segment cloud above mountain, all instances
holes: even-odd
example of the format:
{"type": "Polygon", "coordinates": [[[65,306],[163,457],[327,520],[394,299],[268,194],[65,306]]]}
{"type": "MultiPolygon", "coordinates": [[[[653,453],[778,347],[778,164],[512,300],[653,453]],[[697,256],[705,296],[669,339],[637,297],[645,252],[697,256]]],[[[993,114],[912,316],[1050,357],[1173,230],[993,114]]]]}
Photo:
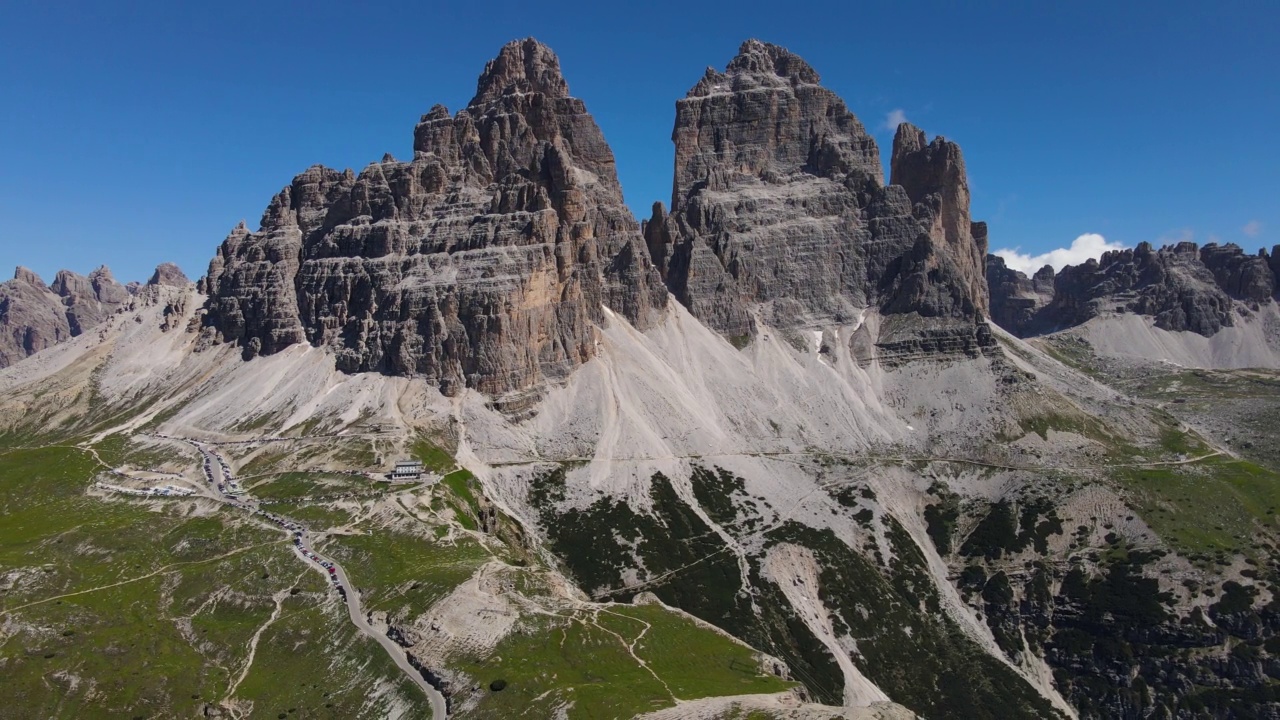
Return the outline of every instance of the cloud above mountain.
{"type": "Polygon", "coordinates": [[[901,124],[908,121],[904,110],[900,108],[896,108],[888,112],[882,128],[889,131],[896,131],[897,127],[901,124]]]}
{"type": "Polygon", "coordinates": [[[1256,237],[1262,232],[1262,223],[1257,220],[1252,220],[1242,227],[1242,231],[1245,236],[1252,238],[1256,237]]]}
{"type": "Polygon", "coordinates": [[[1047,252],[1034,255],[1020,252],[1020,247],[995,250],[994,254],[1004,259],[1007,266],[1029,275],[1034,273],[1046,264],[1052,266],[1056,272],[1068,265],[1080,264],[1091,258],[1098,258],[1106,252],[1126,248],[1120,243],[1107,241],[1101,234],[1087,233],[1079,236],[1067,248],[1057,248],[1047,252]]]}

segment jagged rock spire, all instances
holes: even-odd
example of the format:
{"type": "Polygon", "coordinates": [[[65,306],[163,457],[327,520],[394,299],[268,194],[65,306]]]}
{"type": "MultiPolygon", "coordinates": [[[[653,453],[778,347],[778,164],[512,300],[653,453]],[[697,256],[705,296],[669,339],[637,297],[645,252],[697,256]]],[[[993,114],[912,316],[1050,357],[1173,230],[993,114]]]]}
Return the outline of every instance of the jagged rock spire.
{"type": "Polygon", "coordinates": [[[803,59],[783,47],[755,39],[748,39],[742,43],[736,56],[730,61],[726,68],[727,74],[746,73],[757,75],[772,75],[788,79],[797,84],[817,84],[821,81],[818,73],[803,59]]]}
{"type": "Polygon", "coordinates": [[[108,318],[130,299],[128,290],[114,280],[109,270],[104,266],[97,268],[86,277],[68,270],[59,270],[52,285],[46,286],[36,273],[20,265],[15,271],[14,279],[0,284],[0,367],[5,367],[41,350],[80,334],[108,318]]]}
{"type": "Polygon", "coordinates": [[[819,74],[798,56],[779,46],[748,39],[722,73],[709,69],[677,106],[673,136],[676,157],[670,215],[657,208],[645,228],[646,241],[674,296],[705,322],[728,337],[751,333],[756,308],[771,326],[799,327],[846,322],[870,306],[888,314],[917,314],[959,321],[967,334],[986,311],[985,255],[986,226],[969,220],[967,179],[958,146],[941,140],[929,145],[918,128],[901,128],[895,151],[906,187],[885,186],[877,143],[839,97],[819,84],[819,74]]]}
{"type": "Polygon", "coordinates": [[[987,231],[985,223],[973,223],[970,216],[970,195],[963,155],[959,146],[939,136],[927,144],[925,132],[909,123],[901,123],[896,131],[891,158],[891,184],[902,186],[913,204],[927,206],[930,236],[937,246],[949,254],[959,271],[958,279],[966,285],[965,291],[972,298],[977,310],[985,314],[988,308],[988,289],[985,276],[987,248],[987,231]]]}
{"type": "Polygon", "coordinates": [[[510,42],[502,48],[497,56],[488,62],[478,80],[476,94],[467,106],[472,107],[480,106],[493,101],[504,95],[520,93],[539,93],[553,99],[565,98],[569,96],[568,86],[561,73],[559,59],[550,48],[531,37],[510,42]]]}
{"type": "Polygon", "coordinates": [[[623,203],[612,152],[581,100],[570,97],[555,54],[533,39],[507,43],[481,74],[473,102],[453,116],[441,104],[430,108],[414,130],[414,160],[400,163],[387,156],[357,174],[316,166],[299,175],[270,202],[259,231],[233,230],[210,264],[205,286],[210,297],[207,320],[225,339],[242,345],[246,356],[271,353],[301,341],[332,347],[341,369],[421,376],[451,394],[468,387],[495,394],[530,389],[583,363],[595,353],[594,324],[608,322],[605,307],[642,329],[654,322],[667,297],[636,222],[623,203]]]}

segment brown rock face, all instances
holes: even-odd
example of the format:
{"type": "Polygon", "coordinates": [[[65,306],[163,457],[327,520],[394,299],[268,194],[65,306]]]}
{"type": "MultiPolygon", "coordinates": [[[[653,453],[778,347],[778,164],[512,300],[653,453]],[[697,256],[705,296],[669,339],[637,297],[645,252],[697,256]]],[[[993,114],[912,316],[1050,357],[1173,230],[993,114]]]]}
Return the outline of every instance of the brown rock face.
{"type": "MultiPolygon", "coordinates": [[[[750,39],[722,73],[710,69],[677,106],[673,137],[676,153],[671,215],[658,205],[644,229],[648,246],[672,293],[703,321],[728,337],[754,333],[753,312],[777,328],[853,321],[862,309],[874,307],[885,313],[943,318],[969,336],[987,309],[985,224],[970,222],[968,188],[959,147],[940,138],[929,144],[915,127],[900,130],[894,151],[894,185],[885,186],[876,142],[836,95],[818,84],[818,74],[797,56],[780,47],[750,39]]],[[[899,325],[921,329],[920,322],[899,325]]]]}
{"type": "Polygon", "coordinates": [[[16,268],[14,279],[0,285],[0,367],[8,366],[46,348],[82,333],[107,318],[131,299],[127,289],[115,281],[104,265],[86,277],[66,270],[59,271],[52,286],[46,286],[36,273],[24,267],[16,268]]]}
{"type": "Polygon", "coordinates": [[[986,314],[988,306],[985,272],[987,249],[987,231],[985,223],[972,223],[969,212],[970,198],[963,156],[959,146],[940,136],[927,144],[925,132],[906,122],[897,127],[891,158],[891,184],[902,186],[916,209],[915,214],[928,225],[929,237],[939,256],[944,256],[955,269],[954,280],[962,284],[964,296],[972,300],[977,311],[986,314]]]}
{"type": "Polygon", "coordinates": [[[159,264],[146,284],[150,286],[162,285],[176,287],[184,287],[192,283],[177,265],[168,262],[159,264]]]}
{"type": "Polygon", "coordinates": [[[73,336],[78,335],[112,314],[129,300],[129,293],[124,286],[116,282],[107,266],[100,266],[86,277],[66,270],[59,271],[50,289],[62,298],[73,336]]]}
{"type": "Polygon", "coordinates": [[[316,166],[295,178],[268,206],[258,232],[236,227],[211,262],[205,286],[210,296],[207,320],[225,339],[243,344],[247,355],[270,353],[303,341],[334,348],[340,369],[421,376],[450,394],[468,386],[492,394],[529,388],[549,377],[561,377],[593,355],[593,324],[606,322],[606,306],[642,329],[652,324],[667,297],[638,226],[624,205],[611,150],[581,101],[570,97],[555,54],[531,38],[509,44],[486,67],[470,105],[452,116],[439,104],[423,117],[414,132],[414,160],[398,163],[388,156],[357,175],[316,166]]]}
{"type": "Polygon", "coordinates": [[[18,267],[13,280],[0,284],[0,367],[9,366],[35,353],[72,336],[61,299],[49,289],[35,273],[25,268],[18,267]]]}

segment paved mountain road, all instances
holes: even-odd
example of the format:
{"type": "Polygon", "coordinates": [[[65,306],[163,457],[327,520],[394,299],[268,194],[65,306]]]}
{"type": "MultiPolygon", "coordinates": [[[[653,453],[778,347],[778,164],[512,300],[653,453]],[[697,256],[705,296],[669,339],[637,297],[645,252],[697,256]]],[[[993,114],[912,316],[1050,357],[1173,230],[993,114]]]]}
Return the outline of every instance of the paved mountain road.
{"type": "MultiPolygon", "coordinates": [[[[308,547],[323,562],[332,563],[339,586],[345,589],[347,610],[351,622],[362,632],[380,644],[398,667],[425,692],[431,704],[433,720],[445,720],[447,716],[447,704],[442,694],[425,679],[421,673],[413,667],[403,649],[387,635],[378,631],[370,625],[363,610],[360,596],[342,566],[331,558],[323,556],[308,544],[308,533],[304,531],[302,537],[303,545],[308,547]]],[[[298,556],[324,575],[328,575],[327,570],[317,562],[303,556],[299,549],[298,556]]]]}

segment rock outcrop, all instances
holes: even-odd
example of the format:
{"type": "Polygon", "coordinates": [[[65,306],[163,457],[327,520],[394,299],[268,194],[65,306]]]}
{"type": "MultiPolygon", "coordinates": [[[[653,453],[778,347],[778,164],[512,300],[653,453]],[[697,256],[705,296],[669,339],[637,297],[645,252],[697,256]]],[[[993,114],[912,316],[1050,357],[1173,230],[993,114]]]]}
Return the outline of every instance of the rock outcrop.
{"type": "Polygon", "coordinates": [[[1101,258],[1065,268],[1055,275],[1047,266],[1030,279],[1025,274],[1008,269],[1000,258],[989,257],[987,278],[991,290],[993,320],[1011,332],[1023,337],[1066,329],[1108,313],[1134,313],[1152,317],[1155,327],[1172,331],[1191,331],[1207,337],[1235,324],[1238,318],[1274,300],[1278,284],[1275,257],[1264,249],[1251,256],[1234,244],[1198,246],[1187,241],[1158,249],[1145,242],[1135,248],[1105,253],[1101,258]]]}
{"type": "Polygon", "coordinates": [[[175,287],[185,287],[191,284],[191,282],[182,270],[175,264],[166,262],[159,264],[146,284],[149,286],[161,285],[175,287]]]}
{"type": "Polygon", "coordinates": [[[422,377],[449,394],[468,386],[492,394],[528,389],[563,375],[593,356],[594,325],[606,322],[610,310],[642,329],[654,322],[667,297],[661,279],[651,262],[638,224],[625,207],[611,151],[582,101],[570,96],[555,54],[541,43],[528,39],[507,44],[481,74],[474,99],[454,116],[439,104],[423,116],[414,133],[414,159],[402,163],[388,156],[357,174],[315,166],[300,174],[271,201],[256,233],[241,225],[228,236],[211,263],[205,285],[209,298],[207,321],[226,340],[242,344],[248,357],[304,342],[332,347],[343,371],[373,371],[422,377]]]}
{"type": "Polygon", "coordinates": [[[130,297],[128,290],[114,280],[108,268],[102,266],[85,276],[66,270],[58,271],[53,284],[47,286],[37,274],[24,267],[17,267],[14,278],[0,285],[0,367],[8,366],[50,346],[80,334],[101,322],[126,303],[130,297]]]}
{"type": "Polygon", "coordinates": [[[1007,267],[1004,259],[994,255],[987,255],[986,277],[988,282],[991,320],[1001,327],[1020,337],[1026,336],[1034,324],[1039,312],[1053,299],[1055,274],[1051,266],[1046,265],[1030,277],[1019,271],[1007,267]]]}
{"type": "Polygon", "coordinates": [[[876,142],[838,96],[819,84],[819,75],[799,57],[780,47],[750,39],[722,73],[711,68],[676,106],[674,183],[670,214],[658,203],[644,229],[647,247],[673,295],[704,323],[730,338],[752,335],[756,313],[768,326],[794,328],[856,322],[865,309],[934,319],[930,322],[900,324],[932,332],[944,326],[971,337],[987,311],[985,224],[970,222],[967,182],[960,148],[940,137],[927,144],[923,132],[904,123],[894,141],[891,185],[885,185],[876,142]]]}
{"type": "Polygon", "coordinates": [[[108,317],[128,301],[130,296],[128,290],[116,281],[107,266],[101,266],[90,273],[87,277],[67,270],[60,270],[50,288],[54,293],[62,298],[72,335],[78,335],[108,317]]]}

